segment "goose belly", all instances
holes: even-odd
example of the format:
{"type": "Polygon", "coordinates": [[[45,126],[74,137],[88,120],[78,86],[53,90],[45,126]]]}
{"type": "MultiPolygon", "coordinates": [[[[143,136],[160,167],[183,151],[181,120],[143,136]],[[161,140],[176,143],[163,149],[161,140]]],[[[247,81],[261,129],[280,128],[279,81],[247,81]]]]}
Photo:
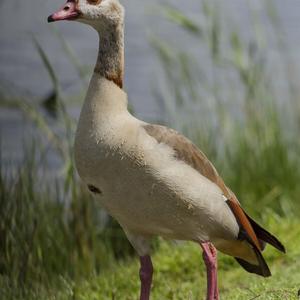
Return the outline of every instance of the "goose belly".
{"type": "Polygon", "coordinates": [[[235,219],[230,210],[225,203],[219,188],[188,166],[172,159],[165,149],[151,149],[151,153],[155,153],[164,160],[159,161],[157,156],[153,157],[148,151],[124,150],[122,144],[114,147],[99,143],[93,148],[89,142],[85,144],[76,158],[79,175],[95,196],[112,216],[125,228],[136,234],[151,236],[158,235],[168,238],[183,240],[210,240],[219,236],[233,238],[237,235],[238,229],[235,219]]]}

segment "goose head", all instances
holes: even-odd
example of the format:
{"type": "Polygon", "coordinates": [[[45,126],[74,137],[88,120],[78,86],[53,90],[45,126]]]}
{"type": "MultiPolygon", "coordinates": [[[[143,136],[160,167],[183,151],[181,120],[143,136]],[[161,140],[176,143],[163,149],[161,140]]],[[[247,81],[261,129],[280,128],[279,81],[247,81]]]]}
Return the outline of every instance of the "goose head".
{"type": "Polygon", "coordinates": [[[59,9],[59,10],[48,17],[48,22],[52,22],[64,20],[74,21],[78,21],[82,23],[90,25],[98,31],[107,25],[115,25],[123,23],[124,15],[124,10],[122,6],[118,0],[67,0],[64,6],[59,9]]]}

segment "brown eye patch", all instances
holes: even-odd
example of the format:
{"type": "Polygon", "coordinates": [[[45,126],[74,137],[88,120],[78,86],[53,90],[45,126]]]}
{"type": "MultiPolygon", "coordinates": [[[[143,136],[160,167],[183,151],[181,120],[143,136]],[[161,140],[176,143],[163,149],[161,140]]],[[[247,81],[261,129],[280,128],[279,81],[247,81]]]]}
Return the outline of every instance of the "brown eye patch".
{"type": "Polygon", "coordinates": [[[97,5],[103,0],[87,0],[88,3],[92,5],[97,5]]]}

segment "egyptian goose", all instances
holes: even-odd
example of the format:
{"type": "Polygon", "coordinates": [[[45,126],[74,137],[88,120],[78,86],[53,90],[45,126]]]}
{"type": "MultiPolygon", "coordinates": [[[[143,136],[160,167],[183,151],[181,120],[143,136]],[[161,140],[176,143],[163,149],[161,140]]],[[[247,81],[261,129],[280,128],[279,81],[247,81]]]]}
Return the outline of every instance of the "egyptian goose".
{"type": "Polygon", "coordinates": [[[189,140],[175,131],[166,127],[146,123],[135,118],[127,110],[127,95],[123,90],[124,58],[124,10],[118,0],[69,0],[62,8],[48,18],[49,23],[60,20],[75,20],[92,26],[99,34],[100,42],[98,58],[81,113],[75,140],[75,159],[78,172],[82,180],[95,197],[120,224],[139,256],[141,265],[140,273],[141,287],[140,300],[148,300],[150,296],[153,268],[150,256],[150,242],[152,237],[159,236],[169,239],[192,241],[201,244],[207,271],[207,300],[218,300],[216,249],[235,258],[246,271],[266,277],[272,275],[261,253],[266,242],[285,253],[284,246],[273,236],[251,219],[241,207],[235,195],[226,185],[206,156],[189,140]]]}

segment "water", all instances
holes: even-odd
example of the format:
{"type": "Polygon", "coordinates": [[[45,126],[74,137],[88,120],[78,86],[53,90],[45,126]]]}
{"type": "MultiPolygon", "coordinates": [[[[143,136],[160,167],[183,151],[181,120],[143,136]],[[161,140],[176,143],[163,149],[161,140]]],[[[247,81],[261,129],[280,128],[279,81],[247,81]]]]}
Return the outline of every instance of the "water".
{"type": "MultiPolygon", "coordinates": [[[[84,64],[93,65],[96,58],[98,41],[96,33],[92,29],[73,22],[63,22],[49,25],[46,21],[47,16],[62,5],[62,0],[28,0],[24,1],[10,0],[1,0],[0,5],[0,84],[5,87],[8,93],[40,99],[46,96],[51,90],[51,82],[45,69],[33,45],[31,34],[35,35],[50,58],[62,84],[65,93],[71,95],[79,92],[79,80],[74,67],[68,59],[52,29],[55,25],[73,49],[80,60],[84,64]]],[[[179,31],[178,27],[164,20],[159,13],[159,5],[165,1],[159,0],[146,1],[138,0],[125,0],[121,2],[126,6],[126,68],[125,85],[129,96],[129,100],[138,116],[144,119],[151,120],[159,119],[161,115],[161,108],[154,96],[153,90],[159,83],[160,66],[153,49],[149,44],[149,35],[154,34],[168,40],[175,46],[186,46],[190,51],[194,46],[191,41],[179,31]]],[[[28,124],[18,112],[1,108],[0,115],[0,128],[2,147],[4,161],[20,161],[23,155],[19,150],[33,128],[28,124]]],[[[299,68],[300,48],[300,2],[296,0],[274,1],[280,14],[283,26],[283,30],[286,34],[290,52],[296,67],[299,68]]],[[[248,35],[248,5],[256,6],[259,14],[261,8],[260,1],[256,0],[247,1],[235,0],[226,0],[226,11],[231,15],[235,23],[240,25],[245,34],[248,35]]],[[[189,0],[181,1],[177,0],[168,2],[173,3],[189,14],[197,17],[200,6],[200,0],[189,0]]]]}

